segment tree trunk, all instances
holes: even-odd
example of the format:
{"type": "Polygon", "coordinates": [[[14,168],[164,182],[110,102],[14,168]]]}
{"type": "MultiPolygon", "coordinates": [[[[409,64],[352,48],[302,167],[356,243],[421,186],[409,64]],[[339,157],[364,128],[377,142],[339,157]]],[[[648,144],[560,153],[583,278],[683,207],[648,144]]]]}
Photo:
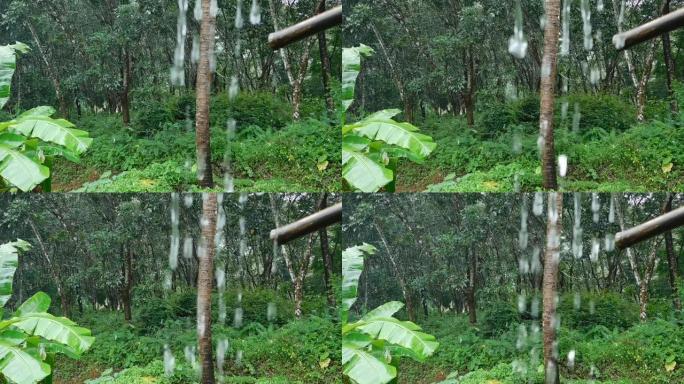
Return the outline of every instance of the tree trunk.
{"type": "Polygon", "coordinates": [[[31,218],[28,221],[34,235],[40,246],[43,256],[45,259],[52,279],[57,289],[60,300],[60,304],[62,315],[65,317],[69,317],[70,309],[68,296],[61,280],[60,274],[54,265],[37,228],[37,227],[31,218]]]}
{"type": "Polygon", "coordinates": [[[407,313],[409,320],[415,322],[415,309],[412,297],[412,293],[409,288],[407,283],[396,262],[392,254],[387,241],[377,222],[374,222],[374,225],[380,237],[386,251],[387,257],[391,263],[392,267],[400,286],[405,302],[407,313]]]}
{"type": "Polygon", "coordinates": [[[477,262],[476,255],[472,254],[470,256],[469,268],[468,272],[469,278],[469,285],[467,291],[467,297],[466,297],[468,309],[469,316],[469,320],[470,324],[476,324],[477,320],[476,311],[476,286],[477,266],[477,262]]]}
{"type": "MultiPolygon", "coordinates": [[[[324,31],[318,33],[319,52],[322,70],[321,72],[325,98],[328,111],[330,117],[334,116],[335,108],[335,104],[330,90],[331,66],[327,45],[326,34],[324,31]]],[[[326,0],[320,0],[316,10],[317,15],[324,12],[326,7],[326,0]]]]}
{"type": "MultiPolygon", "coordinates": [[[[669,32],[662,35],[664,61],[666,69],[666,79],[668,94],[670,101],[670,107],[672,115],[674,116],[678,115],[678,104],[673,91],[673,82],[675,70],[675,63],[672,56],[672,48],[669,32]]],[[[670,0],[665,0],[663,4],[662,15],[668,14],[670,11],[670,0]]]]}
{"type": "Polygon", "coordinates": [[[466,113],[467,124],[471,127],[474,126],[474,97],[476,84],[474,60],[473,57],[472,50],[468,48],[468,52],[466,53],[467,61],[467,69],[466,73],[467,81],[467,90],[464,96],[464,102],[466,113]]]}
{"type": "Polygon", "coordinates": [[[197,165],[199,185],[204,188],[209,188],[213,187],[213,180],[211,160],[209,111],[212,75],[210,67],[210,56],[214,49],[215,31],[215,18],[211,16],[210,5],[210,0],[202,0],[202,18],[200,32],[200,56],[197,74],[196,101],[196,139],[197,165]]]}
{"type": "Polygon", "coordinates": [[[646,279],[642,279],[639,288],[639,300],[640,312],[639,317],[641,322],[645,322],[647,319],[647,306],[649,299],[648,289],[648,285],[646,279]]]}
{"type": "Polygon", "coordinates": [[[131,59],[129,49],[125,47],[124,52],[123,84],[122,101],[121,99],[122,108],[123,122],[124,126],[128,126],[130,123],[130,102],[129,98],[131,77],[131,59]]]}
{"type": "MultiPolygon", "coordinates": [[[[676,312],[680,312],[682,309],[682,305],[678,289],[677,282],[678,278],[677,273],[678,268],[677,263],[677,258],[675,254],[672,233],[673,232],[669,231],[664,234],[665,240],[668,264],[668,273],[669,281],[672,292],[673,305],[676,312]]],[[[673,194],[667,193],[666,202],[663,210],[663,214],[672,211],[672,206],[673,194]]]]}
{"type": "Polygon", "coordinates": [[[560,239],[562,227],[562,207],[563,197],[562,193],[552,192],[548,194],[548,211],[547,218],[546,247],[544,257],[543,285],[542,289],[543,297],[543,343],[546,384],[555,384],[559,383],[558,355],[556,339],[557,324],[556,305],[557,288],[560,256],[560,239]]]}
{"type": "MultiPolygon", "coordinates": [[[[201,384],[214,384],[214,370],[211,329],[211,296],[213,281],[213,261],[215,250],[214,243],[216,228],[217,206],[217,195],[213,193],[203,196],[203,224],[201,230],[202,237],[201,242],[202,251],[199,255],[198,280],[197,319],[199,352],[201,368],[201,384]]],[[[208,11],[203,15],[208,17],[208,11]]]]}
{"type": "Polygon", "coordinates": [[[557,61],[560,5],[560,0],[546,0],[546,16],[547,20],[544,32],[544,50],[542,62],[542,73],[540,89],[541,93],[540,98],[540,129],[543,183],[543,188],[549,190],[556,190],[557,188],[553,124],[554,104],[555,91],[557,72],[557,61]]]}
{"type": "Polygon", "coordinates": [[[27,22],[26,24],[29,29],[38,49],[42,59],[46,66],[48,74],[52,81],[53,85],[55,89],[55,95],[59,105],[59,113],[62,117],[66,117],[68,112],[66,101],[62,92],[61,86],[61,82],[60,78],[57,74],[57,72],[50,63],[46,52],[39,39],[35,29],[32,24],[27,22]]]}
{"type": "Polygon", "coordinates": [[[297,121],[301,119],[301,102],[303,94],[303,87],[305,78],[308,71],[309,65],[310,49],[314,39],[308,39],[304,53],[301,58],[299,65],[299,73],[292,87],[293,120],[297,121]]]}
{"type": "Polygon", "coordinates": [[[122,291],[122,300],[124,308],[125,321],[130,323],[132,320],[132,312],[131,293],[133,284],[132,267],[132,250],[130,246],[123,249],[124,257],[123,271],[124,279],[124,285],[122,291]]]}
{"type": "MultiPolygon", "coordinates": [[[[331,281],[331,278],[333,274],[333,264],[329,249],[329,243],[327,233],[327,229],[325,228],[319,230],[319,236],[321,248],[321,253],[324,264],[324,284],[327,295],[328,305],[332,308],[336,306],[336,301],[331,281]]],[[[325,209],[327,205],[327,193],[322,193],[318,206],[318,211],[325,209]]]]}

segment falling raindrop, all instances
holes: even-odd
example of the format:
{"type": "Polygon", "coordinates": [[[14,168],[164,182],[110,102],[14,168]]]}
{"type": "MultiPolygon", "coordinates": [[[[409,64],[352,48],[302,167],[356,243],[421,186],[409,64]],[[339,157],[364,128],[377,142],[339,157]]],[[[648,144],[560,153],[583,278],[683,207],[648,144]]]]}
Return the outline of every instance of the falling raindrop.
{"type": "Polygon", "coordinates": [[[226,147],[224,157],[224,165],[225,169],[224,180],[224,190],[229,193],[234,192],[234,179],[232,169],[232,143],[234,139],[237,125],[236,120],[231,118],[227,120],[226,139],[226,147]]]}
{"type": "Polygon", "coordinates": [[[270,323],[271,322],[275,320],[277,315],[277,308],[275,303],[273,302],[269,302],[267,306],[267,319],[270,323]]]}
{"type": "Polygon", "coordinates": [[[608,220],[609,223],[614,223],[615,217],[615,212],[614,201],[612,197],[610,199],[609,213],[608,220]]]}
{"type": "MultiPolygon", "coordinates": [[[[522,349],[526,346],[527,342],[528,335],[527,333],[527,329],[524,324],[520,324],[518,327],[518,335],[516,343],[516,347],[518,350],[522,349]]],[[[522,312],[525,310],[521,311],[522,312]]]]}
{"type": "Polygon", "coordinates": [[[180,245],[180,233],[179,229],[180,217],[180,199],[179,194],[174,192],[171,196],[171,205],[170,209],[171,223],[170,247],[168,260],[169,266],[173,271],[178,267],[178,257],[180,245]]]}
{"type": "Polygon", "coordinates": [[[560,155],[558,158],[559,173],[560,177],[565,177],[567,172],[568,159],[566,155],[560,155]]]}
{"type": "Polygon", "coordinates": [[[179,12],[177,23],[177,32],[176,45],[174,55],[174,62],[170,72],[170,80],[172,85],[179,86],[183,86],[185,82],[185,71],[184,67],[185,53],[185,39],[187,35],[187,18],[188,0],[178,0],[179,12]]]}
{"type": "Polygon", "coordinates": [[[229,100],[234,100],[237,96],[239,92],[239,80],[237,76],[233,75],[231,78],[231,82],[229,88],[229,100]]]}
{"type": "Polygon", "coordinates": [[[579,310],[581,305],[581,297],[579,292],[575,292],[574,295],[573,303],[573,307],[575,310],[579,310]]]}
{"type": "Polygon", "coordinates": [[[253,25],[257,25],[261,23],[261,11],[258,0],[253,0],[251,9],[250,14],[250,23],[253,25]]]}
{"type": "Polygon", "coordinates": [[[217,2],[217,0],[211,0],[210,7],[210,14],[212,18],[214,18],[218,15],[219,9],[217,2]]]}
{"type": "Polygon", "coordinates": [[[196,355],[196,348],[197,347],[188,345],[189,346],[185,346],[184,350],[184,354],[186,361],[194,370],[198,370],[199,368],[196,355]]]}
{"type": "Polygon", "coordinates": [[[525,58],[528,44],[523,32],[523,18],[522,9],[519,1],[517,1],[516,7],[516,11],[514,29],[514,34],[510,37],[509,42],[508,50],[510,54],[519,59],[525,58]]]}
{"type": "Polygon", "coordinates": [[[166,376],[170,376],[173,375],[175,368],[175,358],[172,353],[168,344],[164,344],[164,352],[163,356],[164,360],[164,372],[166,376]]]}
{"type": "Polygon", "coordinates": [[[233,326],[235,328],[241,328],[243,324],[243,309],[241,308],[235,308],[233,326]]]}
{"type": "Polygon", "coordinates": [[[573,116],[572,129],[574,133],[579,133],[581,117],[581,115],[579,103],[576,102],[574,105],[574,111],[573,116]]]}
{"type": "Polygon", "coordinates": [[[562,102],[561,111],[561,119],[564,120],[567,118],[568,108],[569,110],[569,105],[568,101],[564,101],[562,102]]]}
{"type": "Polygon", "coordinates": [[[596,223],[600,222],[599,221],[600,202],[598,193],[592,193],[592,201],[591,208],[593,215],[593,221],[596,223]]]}
{"type": "Polygon", "coordinates": [[[513,136],[513,139],[512,150],[514,154],[520,154],[522,151],[522,138],[520,134],[516,132],[513,136]]]}
{"type": "Polygon", "coordinates": [[[192,50],[191,53],[191,61],[193,64],[197,64],[200,58],[200,45],[199,40],[197,36],[193,36],[192,50]]]}
{"type": "Polygon", "coordinates": [[[195,0],[194,15],[195,20],[197,21],[201,21],[202,19],[203,14],[202,13],[202,9],[201,4],[202,0],[195,0]]]}
{"type": "Polygon", "coordinates": [[[524,293],[521,293],[518,297],[518,310],[520,313],[524,313],[526,310],[526,298],[524,293]]]}
{"type": "Polygon", "coordinates": [[[598,238],[594,237],[593,239],[592,237],[592,248],[590,258],[592,262],[597,262],[598,260],[600,249],[600,242],[598,238]]]}
{"type": "Polygon", "coordinates": [[[597,3],[597,10],[598,12],[602,12],[604,9],[604,4],[603,0],[598,0],[597,3]]]}
{"type": "Polygon", "coordinates": [[[562,23],[562,32],[561,47],[560,54],[563,56],[568,56],[570,49],[570,17],[571,7],[570,0],[563,0],[562,23]]]}
{"type": "Polygon", "coordinates": [[[570,351],[569,352],[567,356],[568,363],[568,367],[570,370],[574,369],[574,368],[576,352],[574,349],[570,351]]]}
{"type": "Polygon", "coordinates": [[[544,207],[543,199],[543,195],[545,195],[541,192],[536,192],[534,196],[533,205],[533,214],[536,216],[541,216],[543,212],[543,205],[544,207]]]}
{"type": "Polygon", "coordinates": [[[533,251],[530,263],[530,272],[534,274],[537,274],[541,272],[540,252],[541,252],[540,248],[536,245],[533,249],[533,251]]]}
{"type": "Polygon", "coordinates": [[[584,47],[587,51],[591,51],[593,48],[593,41],[591,19],[591,11],[590,7],[589,0],[581,0],[581,13],[583,22],[584,42],[584,47]]]}
{"type": "Polygon", "coordinates": [[[242,29],[244,25],[244,22],[242,12],[242,0],[238,0],[237,3],[236,13],[235,20],[235,27],[238,29],[242,29]]]}
{"type": "Polygon", "coordinates": [[[191,208],[193,204],[193,200],[194,200],[193,194],[189,193],[188,193],[184,195],[184,206],[187,208],[191,208]]]}
{"type": "Polygon", "coordinates": [[[615,238],[614,234],[608,233],[606,233],[604,241],[604,249],[608,252],[612,252],[615,248],[615,238]]]}
{"type": "Polygon", "coordinates": [[[184,238],[183,249],[183,257],[186,259],[192,259],[193,255],[193,239],[191,236],[187,236],[184,238]]]}
{"type": "Polygon", "coordinates": [[[538,318],[539,316],[540,305],[540,301],[538,297],[534,297],[531,303],[531,307],[530,311],[532,318],[538,318]]]}
{"type": "Polygon", "coordinates": [[[239,350],[236,352],[235,361],[235,365],[238,367],[242,367],[243,350],[239,350]]]}
{"type": "Polygon", "coordinates": [[[519,235],[519,245],[521,250],[527,249],[528,237],[528,231],[527,220],[528,216],[527,205],[527,198],[525,197],[522,202],[521,207],[521,221],[519,235]]]}

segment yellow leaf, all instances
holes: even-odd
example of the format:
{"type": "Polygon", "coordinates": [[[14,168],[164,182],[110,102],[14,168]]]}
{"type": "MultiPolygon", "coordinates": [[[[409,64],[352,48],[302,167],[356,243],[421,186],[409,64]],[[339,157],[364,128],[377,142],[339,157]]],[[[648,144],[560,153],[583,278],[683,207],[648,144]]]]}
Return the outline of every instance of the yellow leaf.
{"type": "Polygon", "coordinates": [[[329,164],[328,160],[323,162],[317,164],[317,166],[318,170],[322,172],[322,171],[326,170],[329,164]]]}
{"type": "Polygon", "coordinates": [[[487,181],[482,184],[484,185],[485,189],[490,191],[492,190],[496,190],[498,187],[499,186],[497,182],[493,181],[487,181]]]}
{"type": "Polygon", "coordinates": [[[155,185],[156,183],[156,181],[151,179],[141,179],[140,182],[141,185],[145,187],[150,187],[155,185]]]}
{"type": "Polygon", "coordinates": [[[327,358],[324,360],[319,361],[319,366],[323,369],[327,368],[330,364],[331,360],[330,358],[327,358]]]}
{"type": "Polygon", "coordinates": [[[498,380],[489,380],[485,383],[488,384],[502,384],[502,382],[498,380]]]}
{"type": "Polygon", "coordinates": [[[662,169],[663,173],[667,173],[671,172],[671,171],[673,167],[673,163],[671,161],[670,163],[662,165],[662,169]]]}
{"type": "Polygon", "coordinates": [[[677,364],[676,361],[672,361],[671,363],[665,364],[665,370],[668,372],[672,372],[675,368],[677,364]]]}

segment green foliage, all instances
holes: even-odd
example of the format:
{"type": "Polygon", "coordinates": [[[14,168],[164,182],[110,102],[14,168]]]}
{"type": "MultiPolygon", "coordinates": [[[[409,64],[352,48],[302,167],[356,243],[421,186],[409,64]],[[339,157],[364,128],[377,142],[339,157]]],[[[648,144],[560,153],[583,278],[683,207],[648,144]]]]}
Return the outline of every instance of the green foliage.
{"type": "Polygon", "coordinates": [[[258,127],[263,131],[278,131],[287,127],[292,121],[292,109],[289,103],[269,92],[256,92],[250,93],[242,92],[232,101],[230,101],[228,95],[223,93],[213,98],[210,111],[212,125],[218,127],[225,128],[228,120],[233,118],[238,124],[237,133],[237,137],[244,137],[247,135],[242,131],[247,131],[247,127],[258,127]]]}
{"type": "MultiPolygon", "coordinates": [[[[87,132],[75,129],[73,124],[63,119],[56,119],[50,118],[56,111],[51,107],[43,106],[32,109],[9,121],[0,122],[0,191],[9,188],[16,188],[25,192],[34,190],[41,182],[46,193],[50,191],[50,166],[57,155],[78,163],[79,156],[87,150],[93,140],[88,137],[87,132]]],[[[0,46],[0,109],[4,106],[10,95],[10,88],[15,66],[16,52],[26,52],[28,47],[20,43],[9,46],[0,46]]]]}
{"type": "Polygon", "coordinates": [[[341,316],[343,321],[342,328],[342,363],[344,367],[344,373],[352,382],[361,384],[388,383],[397,377],[396,363],[391,360],[403,357],[408,357],[422,362],[434,353],[438,346],[434,336],[421,332],[421,328],[412,322],[396,320],[393,315],[404,306],[400,302],[388,302],[367,313],[360,319],[353,323],[348,323],[349,310],[356,300],[358,280],[363,270],[363,256],[375,253],[375,248],[367,243],[360,246],[348,248],[343,252],[343,266],[342,303],[341,316]]]}
{"type": "MultiPolygon", "coordinates": [[[[3,362],[0,366],[0,377],[16,384],[35,384],[50,376],[56,353],[77,359],[90,348],[94,341],[89,330],[79,327],[72,321],[64,317],[55,317],[47,312],[51,303],[50,297],[42,292],[38,292],[26,301],[8,318],[0,323],[0,358],[3,362]]],[[[23,241],[19,241],[0,245],[0,266],[2,270],[1,293],[3,308],[7,300],[7,294],[11,294],[11,282],[17,266],[18,251],[27,249],[31,246],[23,241]]]]}
{"type": "Polygon", "coordinates": [[[136,103],[132,122],[131,129],[136,136],[143,137],[150,137],[162,130],[168,125],[172,123],[174,117],[164,101],[160,101],[153,99],[148,100],[143,100],[136,103]]]}
{"type": "Polygon", "coordinates": [[[482,332],[485,337],[495,337],[500,335],[509,330],[514,326],[520,323],[520,315],[516,308],[509,302],[490,303],[481,314],[482,318],[480,322],[482,332]]]}
{"type": "Polygon", "coordinates": [[[610,292],[604,292],[600,294],[585,293],[581,294],[580,306],[579,310],[574,308],[574,303],[575,299],[574,294],[567,294],[562,296],[559,305],[559,312],[563,314],[563,322],[566,327],[586,332],[598,326],[604,327],[609,330],[616,329],[623,330],[629,327],[638,321],[639,306],[632,301],[627,299],[622,295],[610,292]]]}
{"type": "MultiPolygon", "coordinates": [[[[342,129],[342,176],[353,189],[365,192],[376,192],[383,188],[393,193],[396,174],[396,164],[401,157],[417,163],[422,163],[436,147],[431,137],[420,133],[418,128],[407,122],[397,122],[392,118],[402,111],[395,109],[389,109],[376,112],[356,123],[344,125],[342,129]]],[[[353,48],[344,48],[343,53],[343,104],[346,111],[353,101],[355,82],[361,69],[361,55],[369,56],[374,52],[368,47],[363,45],[353,48]]]]}

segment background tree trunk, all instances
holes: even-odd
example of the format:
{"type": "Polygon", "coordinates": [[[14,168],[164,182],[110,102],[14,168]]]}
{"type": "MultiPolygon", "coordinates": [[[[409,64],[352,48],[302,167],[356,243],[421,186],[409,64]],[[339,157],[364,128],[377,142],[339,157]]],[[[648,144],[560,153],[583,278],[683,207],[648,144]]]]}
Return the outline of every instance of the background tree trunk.
{"type": "Polygon", "coordinates": [[[468,275],[469,281],[469,285],[467,291],[467,297],[466,297],[468,309],[469,319],[470,324],[476,324],[477,320],[476,309],[476,287],[477,265],[477,258],[475,254],[471,254],[470,257],[468,275]]]}
{"type": "Polygon", "coordinates": [[[547,20],[544,32],[544,50],[542,64],[542,73],[540,91],[540,136],[542,139],[542,145],[541,149],[542,161],[543,187],[548,190],[556,190],[557,188],[553,124],[555,90],[557,73],[557,61],[559,28],[560,0],[546,0],[546,16],[547,20]]]}
{"type": "Polygon", "coordinates": [[[213,261],[215,250],[214,243],[216,227],[217,207],[217,195],[213,193],[206,195],[203,199],[203,218],[204,224],[201,229],[202,235],[201,245],[203,249],[199,256],[198,279],[198,296],[197,305],[198,339],[200,362],[202,369],[201,384],[214,384],[214,370],[211,329],[211,295],[213,283],[213,261]]]}
{"type": "MultiPolygon", "coordinates": [[[[672,115],[674,116],[678,115],[678,104],[673,91],[673,82],[675,70],[675,63],[672,56],[672,48],[669,32],[662,35],[664,61],[666,69],[666,81],[668,92],[668,96],[670,100],[670,107],[672,115]]],[[[670,13],[670,0],[664,0],[661,14],[664,15],[670,13]]]]}
{"type": "Polygon", "coordinates": [[[202,0],[202,18],[200,32],[200,56],[197,74],[196,103],[196,140],[197,162],[199,185],[204,188],[209,188],[213,187],[213,178],[211,160],[209,111],[212,75],[210,67],[210,56],[214,48],[215,32],[215,18],[211,16],[210,7],[210,0],[202,0]]]}
{"type": "Polygon", "coordinates": [[[122,291],[122,298],[124,310],[125,321],[130,323],[132,320],[132,312],[131,293],[133,285],[133,275],[132,264],[133,252],[130,246],[124,247],[124,262],[123,266],[124,284],[122,291]]]}
{"type": "MultiPolygon", "coordinates": [[[[321,72],[322,84],[324,89],[324,93],[329,115],[331,117],[334,115],[335,105],[330,88],[331,68],[330,57],[328,51],[325,31],[323,31],[318,33],[319,52],[322,70],[321,72]]],[[[316,10],[317,15],[324,12],[326,7],[326,0],[320,0],[316,10]]]]}
{"type": "MultiPolygon", "coordinates": [[[[678,269],[678,261],[674,249],[673,239],[671,231],[664,233],[668,264],[668,273],[669,281],[672,292],[673,305],[676,311],[682,311],[682,305],[677,285],[678,279],[677,273],[678,269]]],[[[666,202],[663,210],[663,214],[672,210],[672,201],[675,196],[671,193],[667,193],[666,202]]]]}
{"type": "Polygon", "coordinates": [[[125,47],[124,52],[124,59],[123,80],[122,105],[122,112],[123,116],[122,118],[124,126],[128,126],[130,123],[130,102],[129,98],[131,77],[131,59],[129,49],[125,47]]]}
{"type": "MultiPolygon", "coordinates": [[[[319,236],[321,248],[321,253],[324,265],[324,284],[327,296],[328,305],[332,308],[336,306],[336,301],[333,288],[330,280],[333,273],[333,269],[332,260],[329,249],[329,243],[327,233],[327,229],[325,228],[319,230],[319,236]]],[[[318,206],[318,211],[325,209],[327,205],[327,193],[322,193],[318,206]]]]}

